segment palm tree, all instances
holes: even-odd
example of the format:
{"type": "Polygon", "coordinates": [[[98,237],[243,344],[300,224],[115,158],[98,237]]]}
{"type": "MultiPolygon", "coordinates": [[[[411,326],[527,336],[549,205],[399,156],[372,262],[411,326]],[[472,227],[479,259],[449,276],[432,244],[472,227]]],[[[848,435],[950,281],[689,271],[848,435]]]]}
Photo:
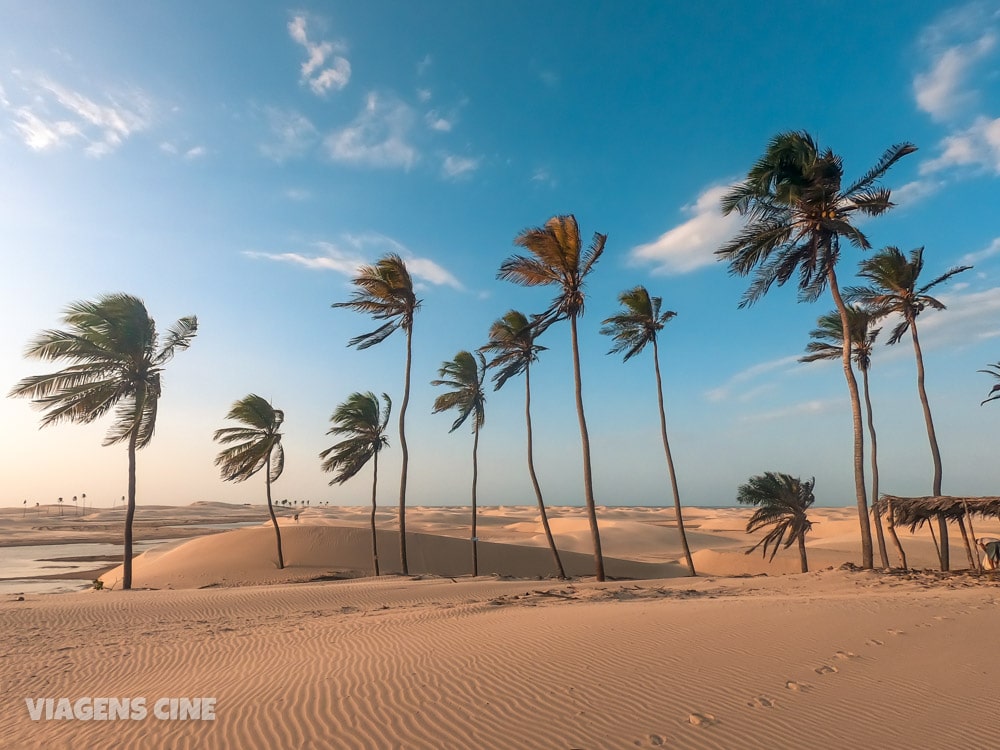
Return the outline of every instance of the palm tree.
{"type": "Polygon", "coordinates": [[[583,314],[585,299],[584,287],[586,279],[603,252],[607,236],[596,232],[588,248],[583,250],[576,218],[572,215],[551,217],[543,227],[526,229],[515,239],[515,243],[526,249],[531,256],[513,255],[501,264],[497,277],[525,286],[555,285],[559,290],[550,307],[536,319],[535,325],[546,325],[567,318],[570,322],[576,405],[581,439],[585,500],[594,548],[595,572],[598,581],[605,581],[604,566],[593,487],[589,438],[583,404],[577,325],[577,318],[583,314]]]}
{"type": "Polygon", "coordinates": [[[401,470],[398,513],[399,521],[401,569],[404,575],[409,574],[406,550],[405,513],[408,464],[408,451],[405,434],[405,418],[410,392],[410,376],[412,356],[412,330],[414,315],[422,302],[415,297],[412,279],[402,258],[396,254],[388,254],[372,265],[361,266],[352,282],[357,288],[349,301],[331,304],[335,308],[346,308],[371,315],[374,319],[387,321],[374,331],[354,337],[347,344],[362,350],[381,343],[397,329],[402,329],[406,334],[406,358],[403,397],[399,414],[399,431],[401,455],[401,470]]]}
{"type": "MultiPolygon", "coordinates": [[[[848,313],[853,360],[862,374],[863,391],[869,435],[871,440],[872,494],[873,501],[879,497],[879,478],[877,452],[877,437],[874,425],[869,385],[869,373],[874,342],[882,329],[874,327],[875,319],[870,312],[855,305],[848,305],[848,313]]],[[[816,328],[810,332],[811,340],[806,347],[807,355],[800,358],[799,362],[842,359],[843,331],[839,312],[834,311],[819,317],[816,328]]],[[[872,508],[881,562],[884,569],[889,567],[881,516],[877,506],[873,504],[872,508]]],[[[905,553],[897,537],[891,506],[887,517],[890,534],[903,568],[907,568],[905,553]]]]}
{"type": "Polygon", "coordinates": [[[282,475],[284,464],[284,453],[281,441],[282,435],[279,430],[284,420],[284,411],[275,408],[264,398],[255,394],[249,394],[233,404],[225,418],[239,422],[243,426],[222,428],[215,431],[213,439],[226,447],[216,457],[215,462],[224,481],[243,482],[266,466],[265,483],[268,509],[276,537],[278,568],[283,570],[284,564],[280,532],[272,504],[271,485],[282,475]]]}
{"type": "MultiPolygon", "coordinates": [[[[945,305],[928,294],[930,290],[961,272],[969,270],[972,266],[961,266],[953,268],[927,284],[918,288],[917,283],[924,264],[922,247],[912,250],[908,260],[897,247],[888,246],[875,255],[860,262],[859,275],[870,282],[867,287],[853,287],[845,290],[845,297],[868,308],[877,319],[896,313],[901,319],[892,332],[888,341],[889,346],[898,343],[906,332],[910,331],[916,361],[918,394],[921,402],[934,468],[932,493],[936,496],[941,496],[942,474],[942,463],[924,382],[925,374],[916,321],[917,316],[927,307],[939,310],[945,309],[945,305]]],[[[949,569],[949,549],[946,518],[939,514],[940,560],[943,571],[949,569]]],[[[964,533],[964,523],[959,519],[960,527],[964,533]]]]}
{"type": "MultiPolygon", "coordinates": [[[[980,403],[983,405],[988,402],[1000,399],[1000,383],[996,383],[990,390],[986,398],[980,403]]],[[[977,371],[990,375],[996,379],[1000,380],[1000,362],[987,365],[988,369],[977,371]]]]}
{"type": "Polygon", "coordinates": [[[554,540],[533,462],[533,436],[530,406],[531,402],[530,365],[537,360],[538,353],[546,348],[534,343],[541,331],[538,327],[530,324],[526,316],[515,310],[510,310],[504,316],[493,323],[489,331],[489,342],[479,350],[496,355],[487,364],[488,369],[498,368],[492,378],[495,390],[499,390],[512,377],[523,372],[525,376],[525,414],[527,441],[527,458],[529,475],[536,497],[543,529],[551,551],[559,578],[564,579],[566,575],[554,540]]]}
{"type": "Polygon", "coordinates": [[[617,314],[603,321],[602,334],[613,337],[614,344],[609,354],[624,352],[623,362],[640,353],[648,343],[652,343],[662,443],[664,448],[681,543],[690,575],[696,575],[695,569],[685,532],[678,487],[667,432],[658,351],[657,335],[664,327],[667,322],[676,316],[675,311],[665,311],[661,313],[662,297],[651,297],[645,287],[640,285],[621,293],[618,298],[624,309],[617,314]]]}
{"type": "Polygon", "coordinates": [[[327,472],[336,472],[336,476],[329,482],[342,484],[354,476],[372,459],[373,465],[371,523],[373,566],[375,576],[380,576],[376,530],[378,453],[389,444],[385,433],[393,404],[388,394],[382,393],[384,407],[373,392],[362,393],[354,392],[335,409],[330,419],[334,426],[326,434],[342,436],[346,439],[319,453],[323,460],[322,469],[327,472]]]}
{"type": "Polygon", "coordinates": [[[890,191],[877,183],[898,160],[917,149],[909,142],[891,146],[865,175],[844,188],[842,159],[831,150],[821,151],[810,135],[804,132],[783,132],[773,138],[766,151],[748,173],[746,180],[731,189],[722,199],[723,214],[738,213],[748,218],[744,228],[716,253],[721,260],[728,261],[730,273],[741,276],[755,275],[739,306],[749,306],[763,297],[775,282],[781,287],[798,271],[799,296],[802,301],[815,301],[828,285],[843,326],[842,364],[850,395],[853,421],[855,490],[861,532],[863,567],[873,569],[873,553],[864,474],[863,433],[859,392],[851,365],[847,310],[840,293],[835,268],[840,256],[841,238],[860,250],[870,249],[870,244],[863,232],[851,222],[855,216],[879,216],[891,208],[890,191]]]}
{"type": "Polygon", "coordinates": [[[473,468],[471,501],[472,507],[471,532],[473,577],[478,576],[477,514],[478,445],[480,431],[485,421],[485,395],[483,385],[486,373],[486,360],[480,352],[473,354],[464,350],[458,352],[453,360],[443,362],[439,370],[440,379],[432,380],[430,385],[447,387],[451,389],[435,398],[432,414],[452,409],[458,410],[458,415],[451,427],[450,432],[456,431],[471,415],[474,438],[472,457],[473,468]]]}
{"type": "Polygon", "coordinates": [[[8,395],[32,398],[36,406],[47,412],[41,423],[43,427],[63,421],[92,423],[114,408],[114,421],[103,442],[105,447],[126,441],[128,448],[128,506],[124,527],[123,590],[130,590],[132,581],[132,540],[136,487],[136,452],[150,443],[154,433],[158,403],[162,391],[161,374],[165,365],[177,351],[188,348],[197,331],[196,316],[182,317],[170,327],[160,348],[156,327],[141,299],[127,294],[109,294],[92,301],[74,302],[68,308],[62,319],[69,329],[44,331],[27,347],[26,356],[44,360],[68,360],[73,363],[64,370],[49,374],[29,377],[19,382],[8,395]]]}
{"type": "Polygon", "coordinates": [[[757,506],[756,510],[747,523],[746,532],[752,533],[769,526],[774,526],[763,538],[745,554],[750,554],[759,547],[763,547],[763,556],[767,556],[768,547],[772,546],[769,562],[773,559],[780,546],[787,548],[797,541],[802,573],[808,572],[805,544],[805,534],[811,530],[812,522],[807,519],[807,511],[814,501],[813,491],[815,479],[804,482],[787,474],[769,471],[751,478],[738,488],[737,501],[742,504],[757,506]]]}

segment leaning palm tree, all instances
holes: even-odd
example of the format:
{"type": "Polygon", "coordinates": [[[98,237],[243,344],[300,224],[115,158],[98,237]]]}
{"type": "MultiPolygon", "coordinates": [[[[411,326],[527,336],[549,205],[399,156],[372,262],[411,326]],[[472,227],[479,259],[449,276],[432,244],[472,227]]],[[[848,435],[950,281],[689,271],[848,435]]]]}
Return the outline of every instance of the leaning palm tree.
{"type": "Polygon", "coordinates": [[[782,545],[786,549],[797,541],[802,573],[808,572],[805,544],[805,534],[811,529],[812,523],[807,517],[807,510],[813,504],[815,479],[804,482],[787,474],[769,471],[751,478],[738,488],[737,501],[742,504],[757,506],[756,510],[747,523],[746,532],[752,533],[769,526],[774,526],[759,542],[745,553],[749,554],[763,546],[763,556],[767,556],[768,547],[772,546],[769,563],[782,545]]]}
{"type": "MultiPolygon", "coordinates": [[[[1000,399],[1000,383],[996,383],[990,390],[986,399],[983,400],[980,405],[983,405],[988,402],[1000,399]]],[[[1000,380],[1000,362],[987,365],[988,369],[977,371],[990,375],[996,379],[1000,380]]]]}
{"type": "Polygon", "coordinates": [[[105,446],[126,442],[128,447],[128,506],[124,526],[123,589],[130,589],[132,582],[132,547],[136,489],[136,451],[149,445],[153,436],[162,387],[161,376],[164,366],[178,350],[187,349],[197,332],[197,319],[193,316],[181,318],[170,327],[161,347],[155,325],[141,299],[127,294],[109,294],[92,301],[75,302],[68,307],[63,319],[69,330],[45,330],[27,347],[26,356],[43,360],[67,360],[73,363],[65,369],[51,374],[29,377],[19,382],[8,395],[31,398],[35,406],[46,412],[41,423],[43,427],[63,421],[91,424],[114,408],[114,421],[103,442],[105,446]]]}
{"type": "Polygon", "coordinates": [[[488,362],[487,367],[496,370],[492,378],[496,390],[501,389],[508,379],[523,372],[525,376],[525,414],[527,441],[527,459],[529,475],[534,490],[542,524],[553,558],[560,579],[567,578],[552,534],[543,498],[535,470],[533,458],[533,436],[530,407],[531,403],[530,367],[544,347],[534,343],[541,332],[538,326],[532,325],[523,314],[515,310],[510,310],[504,316],[493,323],[489,331],[489,341],[479,351],[494,353],[494,358],[488,362]]]}
{"type": "Polygon", "coordinates": [[[471,502],[472,506],[471,535],[473,577],[478,576],[477,501],[478,455],[479,433],[485,421],[485,395],[483,386],[486,372],[485,358],[477,351],[475,355],[465,350],[458,352],[453,360],[443,362],[439,370],[440,379],[431,381],[431,385],[449,387],[448,391],[438,396],[433,405],[433,413],[454,409],[459,412],[451,427],[450,432],[456,431],[471,415],[474,437],[472,459],[473,466],[471,502]]]}
{"type": "Polygon", "coordinates": [[[238,482],[245,481],[265,467],[265,484],[268,509],[276,537],[278,568],[283,570],[284,564],[280,532],[273,508],[271,492],[271,485],[282,475],[284,464],[284,453],[281,441],[282,435],[279,430],[284,420],[284,411],[275,408],[264,398],[255,394],[249,394],[233,404],[226,418],[239,422],[243,426],[222,428],[215,431],[214,440],[227,447],[217,455],[215,461],[224,480],[238,482]]]}
{"type": "MultiPolygon", "coordinates": [[[[868,429],[871,442],[872,494],[873,503],[872,508],[881,563],[884,568],[890,568],[883,530],[881,514],[874,502],[879,496],[879,478],[877,452],[877,435],[875,430],[869,384],[869,373],[874,342],[882,329],[874,327],[875,318],[868,310],[854,305],[848,305],[848,312],[853,361],[861,372],[868,429]]],[[[807,355],[800,358],[799,362],[811,362],[821,360],[837,360],[842,358],[843,332],[841,319],[837,310],[819,317],[816,328],[810,332],[811,340],[806,347],[807,355]]],[[[903,568],[907,567],[905,554],[896,532],[891,504],[887,518],[891,538],[903,568]]]]}
{"type": "Polygon", "coordinates": [[[573,215],[551,217],[543,227],[526,229],[515,239],[515,243],[526,249],[530,256],[513,255],[501,264],[497,277],[525,286],[554,285],[559,290],[550,307],[536,319],[536,325],[545,325],[568,318],[570,322],[576,405],[582,445],[584,492],[594,551],[596,577],[598,581],[605,581],[604,566],[593,487],[589,438],[583,404],[577,325],[577,318],[583,314],[585,299],[584,287],[586,279],[603,252],[607,236],[596,232],[588,248],[582,247],[577,221],[573,215]]]}
{"type": "Polygon", "coordinates": [[[345,439],[318,454],[323,460],[321,467],[325,472],[337,472],[330,484],[342,484],[354,476],[371,460],[373,464],[373,472],[370,522],[372,541],[373,567],[375,576],[380,575],[376,529],[378,463],[378,453],[389,444],[385,433],[393,404],[388,394],[382,393],[384,407],[373,392],[362,393],[354,392],[336,408],[330,419],[334,426],[326,434],[341,436],[345,439]]]}
{"type": "Polygon", "coordinates": [[[399,431],[401,455],[401,468],[398,517],[399,523],[401,568],[403,574],[409,574],[406,549],[405,512],[408,469],[408,451],[405,433],[405,418],[410,392],[410,376],[412,356],[412,330],[414,315],[422,302],[415,297],[412,279],[403,259],[398,254],[387,254],[374,264],[361,266],[352,282],[357,288],[349,301],[331,304],[335,308],[347,308],[386,322],[375,330],[352,338],[347,344],[362,350],[381,343],[399,328],[406,333],[406,356],[403,397],[399,414],[399,431]]]}
{"type": "Polygon", "coordinates": [[[727,215],[735,211],[748,218],[739,234],[716,252],[720,259],[728,262],[731,275],[755,275],[739,306],[745,307],[759,300],[776,283],[781,287],[798,272],[799,297],[804,301],[815,301],[828,285],[841,318],[844,334],[842,364],[851,400],[854,436],[854,474],[864,568],[873,568],[873,552],[864,474],[863,431],[859,392],[851,364],[847,309],[840,292],[835,269],[840,256],[842,238],[857,249],[868,250],[871,245],[862,231],[852,222],[856,216],[879,216],[891,208],[890,192],[878,182],[897,161],[917,148],[906,142],[887,149],[875,166],[855,182],[844,187],[842,159],[830,149],[821,151],[808,132],[786,132],[776,135],[744,181],[730,190],[722,199],[722,210],[727,215]]]}
{"type": "Polygon", "coordinates": [[[667,433],[658,351],[657,335],[676,314],[673,310],[661,312],[662,298],[650,296],[646,288],[640,285],[621,293],[618,298],[623,307],[621,312],[603,321],[602,334],[613,337],[614,344],[609,354],[625,352],[623,362],[640,353],[648,343],[652,343],[662,443],[664,448],[681,543],[690,575],[696,575],[695,568],[685,532],[677,481],[667,433]]]}
{"type": "MultiPolygon", "coordinates": [[[[930,408],[924,384],[925,374],[916,321],[918,315],[927,307],[938,310],[945,310],[945,305],[927,293],[934,287],[971,268],[967,266],[954,267],[924,286],[918,287],[917,283],[924,264],[922,247],[911,251],[909,259],[896,247],[890,246],[860,263],[859,276],[870,281],[866,287],[853,287],[845,290],[845,297],[870,309],[877,319],[896,313],[901,319],[893,330],[888,341],[889,346],[898,343],[906,332],[910,332],[916,361],[918,394],[922,407],[934,468],[932,494],[941,496],[942,474],[942,463],[930,408]]],[[[946,518],[939,514],[939,552],[942,569],[947,570],[949,566],[949,549],[946,518]]],[[[960,527],[964,533],[964,524],[960,520],[960,527]]]]}

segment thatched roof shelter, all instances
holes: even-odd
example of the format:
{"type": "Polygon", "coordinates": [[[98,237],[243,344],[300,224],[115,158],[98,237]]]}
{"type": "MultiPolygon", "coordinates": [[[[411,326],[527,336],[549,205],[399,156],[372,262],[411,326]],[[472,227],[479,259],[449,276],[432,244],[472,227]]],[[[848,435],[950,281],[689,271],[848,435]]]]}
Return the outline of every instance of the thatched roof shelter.
{"type": "Polygon", "coordinates": [[[942,514],[948,521],[957,521],[965,518],[967,514],[988,517],[1000,517],[1000,497],[965,497],[943,496],[903,497],[883,494],[872,505],[883,515],[888,514],[891,502],[894,524],[908,526],[911,531],[942,514]]]}

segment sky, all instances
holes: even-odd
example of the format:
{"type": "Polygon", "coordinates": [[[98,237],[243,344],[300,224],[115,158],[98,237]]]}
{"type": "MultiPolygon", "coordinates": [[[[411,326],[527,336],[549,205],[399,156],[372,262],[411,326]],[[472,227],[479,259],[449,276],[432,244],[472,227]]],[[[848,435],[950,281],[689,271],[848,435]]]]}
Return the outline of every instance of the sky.
{"type": "MultiPolygon", "coordinates": [[[[781,131],[804,130],[843,157],[847,180],[862,175],[890,145],[909,140],[920,148],[886,175],[897,208],[862,225],[874,247],[925,248],[927,281],[960,263],[975,266],[938,290],[948,309],[918,318],[947,494],[997,494],[1000,405],[979,405],[995,380],[977,371],[1000,359],[1000,2],[945,3],[914,0],[869,3],[493,2],[212,2],[193,6],[164,0],[69,3],[0,1],[0,315],[0,384],[6,393],[20,378],[59,366],[23,358],[24,347],[40,330],[57,327],[68,303],[118,291],[141,296],[162,332],[181,315],[198,315],[198,337],[167,366],[155,439],[138,457],[138,505],[201,501],[264,502],[263,477],[235,485],[219,479],[212,437],[234,400],[256,392],[284,411],[285,468],[274,497],[344,505],[369,502],[370,471],[332,487],[317,455],[336,440],[326,434],[333,409],[353,391],[386,392],[401,403],[405,344],[402,332],[366,352],[347,348],[347,340],[376,327],[371,319],[330,305],[348,299],[356,268],[392,251],[406,259],[423,303],[414,323],[408,502],[414,505],[466,505],[470,497],[472,436],[467,426],[449,434],[453,415],[431,414],[438,366],[460,351],[484,344],[490,324],[510,309],[541,312],[555,292],[496,280],[521,230],[572,212],[586,237],[607,233],[606,249],[589,280],[580,331],[583,383],[598,505],[658,505],[671,502],[658,422],[651,350],[623,364],[599,329],[622,291],[641,283],[676,314],[659,339],[667,414],[682,503],[733,506],[738,484],[767,469],[815,479],[818,505],[853,504],[852,429],[846,386],[838,363],[799,364],[811,329],[833,300],[799,304],[794,287],[776,288],[749,310],[737,307],[748,280],[732,277],[713,254],[739,227],[739,218],[720,215],[719,200],[781,131]]],[[[1,398],[0,505],[35,504],[87,493],[88,503],[107,506],[126,492],[126,450],[100,446],[109,422],[38,428],[40,415],[25,399],[1,398]]],[[[929,495],[932,472],[909,339],[889,348],[882,337],[871,370],[882,492],[929,495]]],[[[581,452],[573,395],[568,323],[550,328],[532,378],[536,468],[548,504],[582,504],[581,452]]],[[[533,503],[524,450],[523,379],[488,394],[479,458],[479,502],[486,505],[533,503]]],[[[380,505],[398,501],[399,441],[394,426],[380,462],[380,505]]],[[[847,287],[864,253],[845,250],[837,273],[847,287]]]]}

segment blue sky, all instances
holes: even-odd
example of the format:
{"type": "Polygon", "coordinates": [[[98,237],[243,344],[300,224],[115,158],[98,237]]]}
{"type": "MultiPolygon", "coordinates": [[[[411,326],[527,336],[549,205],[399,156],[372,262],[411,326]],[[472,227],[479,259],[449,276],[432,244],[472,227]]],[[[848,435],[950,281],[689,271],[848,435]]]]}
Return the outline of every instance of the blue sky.
{"type": "MultiPolygon", "coordinates": [[[[898,208],[863,226],[874,246],[925,247],[927,279],[961,262],[975,265],[940,292],[949,309],[919,318],[948,493],[996,494],[997,407],[979,405],[993,381],[976,370],[1000,359],[1000,228],[996,212],[1000,156],[1000,2],[750,3],[443,2],[211,3],[194,8],[166,2],[78,4],[0,0],[0,209],[4,270],[0,278],[0,383],[11,384],[50,365],[22,359],[24,346],[40,329],[57,326],[66,303],[117,290],[141,295],[162,330],[181,315],[198,314],[199,337],[168,366],[156,438],[139,458],[139,503],[262,500],[262,482],[229,485],[218,479],[211,436],[234,400],[255,391],[286,411],[286,470],[275,496],[345,504],[367,502],[368,472],[344,486],[328,487],[318,459],[333,408],[354,390],[386,391],[401,400],[404,341],[400,334],[364,353],[346,348],[348,338],[374,328],[370,319],[329,305],[347,299],[354,268],[392,250],[407,258],[424,302],[414,328],[413,392],[408,417],[411,504],[466,504],[472,439],[464,429],[448,435],[451,417],[431,414],[437,367],[459,350],[481,346],[490,323],[510,308],[540,312],[553,294],[495,280],[518,232],[560,213],[575,213],[585,234],[608,233],[607,248],[589,283],[580,344],[598,504],[659,504],[669,501],[649,354],[621,364],[598,331],[621,291],[641,282],[679,314],[664,330],[661,349],[670,430],[683,502],[694,505],[731,505],[739,482],[766,469],[816,477],[820,504],[852,504],[851,421],[840,367],[797,364],[816,318],[833,303],[798,304],[793,288],[777,288],[749,311],[736,308],[746,280],[732,278],[712,254],[739,226],[718,213],[718,196],[743,175],[777,131],[804,128],[843,156],[848,177],[861,175],[890,144],[911,140],[921,148],[888,174],[898,208]]],[[[99,447],[108,424],[37,429],[39,415],[23,400],[2,399],[1,504],[45,502],[82,493],[102,504],[125,493],[125,450],[99,447]]],[[[927,494],[932,475],[909,341],[876,352],[872,373],[884,492],[927,494]]],[[[544,356],[533,372],[536,460],[545,497],[553,504],[581,503],[580,452],[572,392],[568,326],[548,331],[544,356]]],[[[489,397],[481,448],[480,501],[489,505],[533,502],[523,458],[523,383],[514,381],[489,397]]],[[[382,460],[380,503],[394,504],[398,485],[398,438],[382,460]]],[[[838,273],[849,284],[860,253],[848,251],[838,273]]]]}

